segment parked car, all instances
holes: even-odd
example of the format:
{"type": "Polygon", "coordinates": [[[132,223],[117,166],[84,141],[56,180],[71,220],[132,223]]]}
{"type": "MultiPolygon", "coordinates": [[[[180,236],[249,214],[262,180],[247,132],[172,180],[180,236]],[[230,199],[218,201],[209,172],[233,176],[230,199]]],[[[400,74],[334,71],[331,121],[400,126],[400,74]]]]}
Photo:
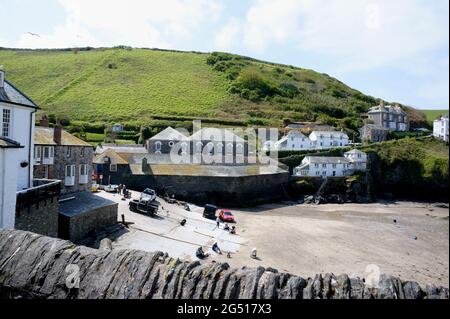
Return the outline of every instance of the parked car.
{"type": "Polygon", "coordinates": [[[219,218],[224,222],[229,222],[233,223],[235,222],[235,218],[231,211],[227,210],[221,210],[219,213],[219,218]]]}
{"type": "Polygon", "coordinates": [[[157,195],[155,191],[153,189],[147,188],[141,194],[140,198],[141,200],[154,201],[156,199],[157,195]]]}
{"type": "Polygon", "coordinates": [[[203,216],[203,217],[211,219],[215,218],[216,216],[217,207],[213,205],[207,204],[204,209],[203,216]]]}
{"type": "Polygon", "coordinates": [[[118,185],[112,184],[111,184],[107,186],[103,189],[107,192],[113,193],[117,193],[118,191],[118,185]]]}

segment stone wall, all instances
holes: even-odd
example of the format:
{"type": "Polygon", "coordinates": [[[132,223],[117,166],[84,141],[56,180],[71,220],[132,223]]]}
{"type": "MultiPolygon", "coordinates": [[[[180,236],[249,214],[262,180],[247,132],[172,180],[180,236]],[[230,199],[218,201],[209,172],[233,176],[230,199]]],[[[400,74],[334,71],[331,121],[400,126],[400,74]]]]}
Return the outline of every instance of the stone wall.
{"type": "Polygon", "coordinates": [[[59,219],[59,237],[70,240],[74,242],[81,240],[94,233],[95,231],[104,227],[116,224],[118,219],[118,204],[101,207],[71,216],[60,214],[59,219]]]}
{"type": "Polygon", "coordinates": [[[26,207],[16,209],[15,225],[15,229],[30,231],[36,233],[53,237],[58,237],[58,219],[59,211],[58,196],[55,196],[38,202],[39,203],[26,207]]]}
{"type": "Polygon", "coordinates": [[[49,171],[49,178],[58,179],[62,181],[61,193],[62,195],[67,194],[85,191],[89,190],[92,184],[91,179],[92,172],[93,152],[94,152],[93,147],[73,146],[56,146],[55,149],[54,165],[50,166],[49,171]],[[65,174],[65,169],[66,165],[75,165],[75,182],[74,186],[64,186],[65,174]],[[88,170],[88,184],[79,184],[79,170],[80,164],[87,164],[88,170]],[[66,156],[68,147],[70,150],[70,156],[66,156]],[[84,154],[82,157],[82,150],[84,150],[84,154]]]}
{"type": "Polygon", "coordinates": [[[431,286],[421,287],[416,282],[406,281],[382,274],[377,288],[368,288],[362,278],[350,277],[344,274],[337,276],[329,274],[303,278],[268,268],[248,268],[234,269],[225,263],[202,264],[174,259],[161,252],[151,253],[133,250],[98,250],[74,245],[70,242],[21,231],[7,230],[0,230],[0,298],[43,298],[142,299],[146,298],[183,299],[371,299],[449,299],[448,288],[431,286]],[[79,288],[68,288],[66,283],[73,279],[79,278],[79,288]]]}
{"type": "Polygon", "coordinates": [[[104,168],[103,183],[120,184],[124,184],[127,188],[138,191],[142,191],[146,188],[151,188],[162,194],[166,191],[178,199],[201,205],[208,203],[212,204],[223,205],[230,207],[242,207],[256,205],[274,201],[283,200],[287,199],[283,187],[287,187],[289,180],[289,173],[283,173],[234,177],[214,176],[192,176],[170,175],[133,175],[128,165],[117,165],[117,172],[110,173],[107,167],[104,168]]]}

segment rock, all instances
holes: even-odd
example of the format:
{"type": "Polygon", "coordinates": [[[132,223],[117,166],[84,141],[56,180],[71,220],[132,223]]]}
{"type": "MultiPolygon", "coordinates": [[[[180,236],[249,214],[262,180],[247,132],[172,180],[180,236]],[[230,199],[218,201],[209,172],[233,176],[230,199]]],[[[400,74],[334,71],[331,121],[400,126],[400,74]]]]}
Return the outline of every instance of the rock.
{"type": "Polygon", "coordinates": [[[107,249],[94,249],[76,245],[67,241],[16,230],[0,230],[0,298],[30,298],[125,299],[170,298],[197,299],[278,299],[350,299],[369,299],[374,298],[407,299],[437,298],[448,299],[448,289],[429,286],[424,290],[415,282],[403,282],[398,278],[382,275],[378,289],[368,289],[360,278],[350,278],[344,274],[336,277],[332,274],[318,275],[307,280],[291,274],[279,273],[276,269],[259,267],[255,269],[249,268],[234,269],[225,263],[202,264],[198,261],[188,262],[173,258],[162,252],[151,253],[133,250],[108,250],[109,242],[104,240],[101,246],[107,249]]]}
{"type": "Polygon", "coordinates": [[[105,238],[100,241],[99,248],[101,250],[111,251],[112,249],[112,243],[110,239],[109,238],[105,238]]]}
{"type": "Polygon", "coordinates": [[[420,286],[415,282],[407,282],[403,284],[403,288],[406,300],[407,299],[423,299],[423,292],[420,286]]]}

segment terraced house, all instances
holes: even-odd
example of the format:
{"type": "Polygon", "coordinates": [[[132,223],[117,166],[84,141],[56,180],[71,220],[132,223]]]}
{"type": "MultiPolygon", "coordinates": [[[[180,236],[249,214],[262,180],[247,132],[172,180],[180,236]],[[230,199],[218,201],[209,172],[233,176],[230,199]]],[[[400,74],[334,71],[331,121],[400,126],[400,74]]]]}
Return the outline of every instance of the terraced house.
{"type": "Polygon", "coordinates": [[[48,127],[48,120],[45,116],[41,119],[40,126],[35,128],[34,140],[35,144],[34,161],[34,178],[55,179],[62,181],[62,185],[61,194],[66,194],[89,190],[92,183],[91,178],[92,172],[93,150],[93,146],[82,140],[63,130],[59,123],[53,128],[48,127]]]}

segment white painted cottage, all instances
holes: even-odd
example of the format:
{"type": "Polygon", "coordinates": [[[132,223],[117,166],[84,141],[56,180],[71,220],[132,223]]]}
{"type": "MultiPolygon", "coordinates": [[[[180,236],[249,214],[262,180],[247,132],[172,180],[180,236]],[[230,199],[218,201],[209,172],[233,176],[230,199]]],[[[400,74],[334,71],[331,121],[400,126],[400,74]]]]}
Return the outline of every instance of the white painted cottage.
{"type": "Polygon", "coordinates": [[[313,131],[309,137],[311,144],[312,149],[327,149],[334,148],[345,147],[349,145],[349,138],[347,134],[343,132],[333,131],[313,131]]]}
{"type": "Polygon", "coordinates": [[[449,141],[449,118],[450,117],[446,116],[445,117],[441,117],[433,122],[433,136],[438,139],[440,139],[448,143],[449,141]]]}
{"type": "Polygon", "coordinates": [[[16,192],[32,187],[33,173],[34,141],[34,132],[35,114],[37,107],[34,102],[5,79],[5,73],[0,70],[0,228],[14,228],[16,200],[16,192]]]}
{"type": "Polygon", "coordinates": [[[309,138],[299,131],[295,130],[291,130],[288,134],[275,143],[269,141],[265,143],[264,148],[266,150],[291,151],[298,151],[307,150],[311,149],[311,144],[309,138]]]}
{"type": "Polygon", "coordinates": [[[294,176],[303,177],[341,177],[350,176],[359,171],[365,171],[367,167],[367,154],[358,150],[354,150],[345,153],[343,157],[310,156],[306,156],[303,160],[300,166],[296,167],[294,170],[294,176]]]}
{"type": "Polygon", "coordinates": [[[345,147],[349,145],[349,138],[347,134],[343,132],[333,131],[313,131],[308,137],[299,131],[295,130],[291,130],[289,133],[277,142],[267,141],[263,146],[263,150],[268,151],[268,150],[285,151],[298,151],[319,149],[327,149],[345,147]]]}

